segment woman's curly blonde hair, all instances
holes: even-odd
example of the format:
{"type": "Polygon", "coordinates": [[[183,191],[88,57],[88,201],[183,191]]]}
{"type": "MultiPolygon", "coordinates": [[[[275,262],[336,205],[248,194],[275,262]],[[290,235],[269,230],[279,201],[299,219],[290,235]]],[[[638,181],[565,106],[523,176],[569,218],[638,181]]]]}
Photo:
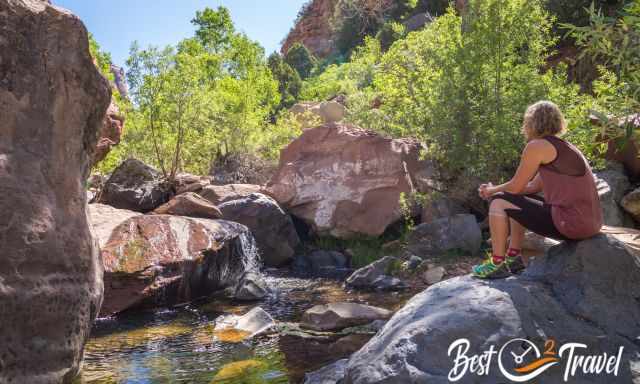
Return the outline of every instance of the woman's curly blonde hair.
{"type": "Polygon", "coordinates": [[[564,132],[566,128],[566,122],[562,113],[558,106],[554,103],[550,101],[540,101],[528,107],[524,115],[523,127],[522,128],[525,134],[529,133],[534,135],[537,137],[543,137],[549,135],[558,135],[564,132]]]}

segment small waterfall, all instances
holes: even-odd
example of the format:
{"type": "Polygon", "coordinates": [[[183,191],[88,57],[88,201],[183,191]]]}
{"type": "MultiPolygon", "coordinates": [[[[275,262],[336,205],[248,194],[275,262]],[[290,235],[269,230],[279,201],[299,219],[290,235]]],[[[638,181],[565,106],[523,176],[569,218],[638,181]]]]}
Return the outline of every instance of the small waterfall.
{"type": "Polygon", "coordinates": [[[260,252],[254,237],[249,230],[248,232],[243,232],[239,235],[241,252],[242,262],[246,272],[250,272],[259,273],[262,265],[262,261],[260,256],[260,252]]]}

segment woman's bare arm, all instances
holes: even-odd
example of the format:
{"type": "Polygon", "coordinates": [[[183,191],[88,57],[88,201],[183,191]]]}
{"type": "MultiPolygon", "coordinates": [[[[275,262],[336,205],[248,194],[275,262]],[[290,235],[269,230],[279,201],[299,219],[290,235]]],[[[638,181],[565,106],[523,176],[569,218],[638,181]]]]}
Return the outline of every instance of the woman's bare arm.
{"type": "Polygon", "coordinates": [[[545,140],[535,140],[528,143],[523,152],[519,166],[514,176],[509,182],[496,186],[487,187],[487,194],[490,196],[499,192],[507,192],[515,194],[524,194],[529,183],[538,172],[540,165],[552,161],[556,156],[554,147],[545,140]]]}
{"type": "Polygon", "coordinates": [[[523,193],[524,194],[535,194],[542,191],[543,187],[542,178],[541,179],[539,172],[527,185],[523,193]]]}

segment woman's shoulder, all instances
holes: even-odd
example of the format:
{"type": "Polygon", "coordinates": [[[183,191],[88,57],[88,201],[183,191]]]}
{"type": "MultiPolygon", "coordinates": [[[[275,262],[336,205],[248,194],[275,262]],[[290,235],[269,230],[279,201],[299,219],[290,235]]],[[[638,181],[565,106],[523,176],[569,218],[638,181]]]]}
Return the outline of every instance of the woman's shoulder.
{"type": "Polygon", "coordinates": [[[526,146],[524,150],[524,154],[527,155],[528,154],[534,156],[541,162],[546,164],[547,163],[554,160],[557,154],[557,151],[555,147],[550,141],[545,138],[537,138],[529,141],[526,146]]]}

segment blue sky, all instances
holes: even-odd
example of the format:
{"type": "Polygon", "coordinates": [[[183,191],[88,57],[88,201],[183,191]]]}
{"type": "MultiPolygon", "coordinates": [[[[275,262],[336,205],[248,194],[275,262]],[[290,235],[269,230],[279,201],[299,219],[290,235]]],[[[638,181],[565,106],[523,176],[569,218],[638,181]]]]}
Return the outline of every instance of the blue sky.
{"type": "Polygon", "coordinates": [[[223,5],[229,9],[237,29],[245,32],[249,37],[260,42],[268,54],[280,48],[280,43],[292,26],[298,11],[306,0],[131,0],[52,0],[54,4],[71,10],[81,18],[103,49],[111,53],[114,63],[121,66],[125,63],[132,41],[137,40],[141,46],[174,44],[182,39],[193,35],[194,29],[190,22],[196,11],[208,7],[214,8],[223,5]]]}

